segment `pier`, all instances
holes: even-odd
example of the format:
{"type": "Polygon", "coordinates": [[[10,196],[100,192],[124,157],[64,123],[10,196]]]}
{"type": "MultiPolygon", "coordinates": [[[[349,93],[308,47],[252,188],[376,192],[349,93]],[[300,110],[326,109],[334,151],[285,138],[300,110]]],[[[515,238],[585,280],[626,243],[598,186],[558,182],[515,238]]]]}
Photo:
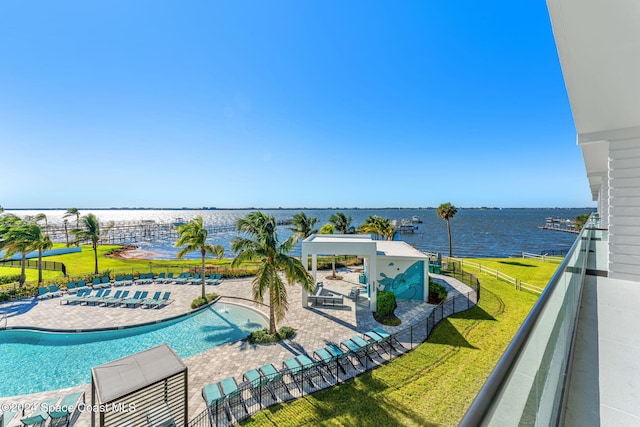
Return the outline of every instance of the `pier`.
{"type": "Polygon", "coordinates": [[[575,220],[566,219],[551,218],[547,218],[544,226],[540,226],[537,228],[542,229],[556,231],[578,234],[579,232],[576,228],[575,220]]]}

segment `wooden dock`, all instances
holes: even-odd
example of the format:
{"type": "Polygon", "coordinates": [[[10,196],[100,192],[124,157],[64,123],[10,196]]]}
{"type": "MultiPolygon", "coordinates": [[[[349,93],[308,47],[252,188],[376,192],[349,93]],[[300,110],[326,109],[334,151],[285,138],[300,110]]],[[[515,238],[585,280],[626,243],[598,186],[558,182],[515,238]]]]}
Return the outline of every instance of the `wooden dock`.
{"type": "Polygon", "coordinates": [[[544,226],[540,226],[537,228],[548,230],[565,232],[569,233],[578,234],[579,232],[577,229],[569,227],[563,227],[546,225],[544,226]]]}

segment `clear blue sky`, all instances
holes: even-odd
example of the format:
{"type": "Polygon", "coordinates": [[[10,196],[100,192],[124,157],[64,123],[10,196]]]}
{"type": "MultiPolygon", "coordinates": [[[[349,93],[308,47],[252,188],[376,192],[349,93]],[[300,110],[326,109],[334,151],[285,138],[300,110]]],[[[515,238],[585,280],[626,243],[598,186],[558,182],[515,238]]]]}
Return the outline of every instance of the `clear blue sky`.
{"type": "Polygon", "coordinates": [[[4,1],[0,3],[0,205],[6,207],[202,207],[330,207],[434,206],[449,200],[457,206],[544,207],[593,206],[544,1],[387,1],[108,1],[4,1]]]}

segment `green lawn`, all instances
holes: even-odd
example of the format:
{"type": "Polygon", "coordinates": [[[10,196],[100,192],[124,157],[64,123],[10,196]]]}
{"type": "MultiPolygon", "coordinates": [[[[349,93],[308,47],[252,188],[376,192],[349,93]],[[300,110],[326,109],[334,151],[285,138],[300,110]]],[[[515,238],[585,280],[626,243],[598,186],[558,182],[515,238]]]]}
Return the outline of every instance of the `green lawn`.
{"type": "MultiPolygon", "coordinates": [[[[517,291],[507,284],[484,274],[478,274],[482,288],[480,305],[442,321],[436,328],[428,341],[409,353],[377,369],[337,387],[319,392],[288,404],[275,406],[262,412],[244,424],[251,426],[273,425],[282,426],[315,425],[386,425],[449,426],[457,425],[538,297],[530,293],[517,291]]],[[[540,270],[506,262],[501,270],[515,277],[520,272],[537,271],[533,276],[522,274],[518,278],[528,281],[549,279],[554,271],[541,265],[540,270]]]]}
{"type": "MultiPolygon", "coordinates": [[[[549,280],[560,265],[557,261],[548,261],[544,262],[538,259],[522,258],[464,258],[469,261],[480,264],[484,267],[488,267],[494,269],[531,284],[542,288],[546,287],[549,280]]],[[[474,269],[466,270],[474,275],[478,271],[474,269]]]]}

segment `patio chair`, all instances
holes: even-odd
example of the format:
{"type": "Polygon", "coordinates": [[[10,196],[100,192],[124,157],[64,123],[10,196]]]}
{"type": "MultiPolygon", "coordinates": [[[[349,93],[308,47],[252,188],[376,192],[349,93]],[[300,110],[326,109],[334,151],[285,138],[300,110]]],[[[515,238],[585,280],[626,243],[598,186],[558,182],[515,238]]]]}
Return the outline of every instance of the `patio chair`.
{"type": "Polygon", "coordinates": [[[78,404],[81,398],[83,403],[85,402],[85,392],[79,392],[65,395],[62,400],[58,406],[62,411],[52,411],[48,413],[51,418],[51,426],[57,425],[64,419],[65,425],[69,425],[74,413],[78,410],[78,404]]]}
{"type": "Polygon", "coordinates": [[[112,283],[114,287],[124,286],[124,276],[122,275],[117,275],[115,279],[112,283]]]}
{"type": "Polygon", "coordinates": [[[92,286],[94,289],[98,289],[101,288],[100,278],[97,278],[97,277],[93,279],[92,286]]]}
{"type": "Polygon", "coordinates": [[[78,288],[76,286],[76,282],[72,281],[67,283],[67,292],[68,294],[72,294],[78,292],[78,288]]]}
{"type": "Polygon", "coordinates": [[[60,297],[62,296],[62,292],[59,290],[57,285],[51,285],[50,287],[49,285],[49,290],[48,292],[51,297],[60,297]]]}
{"type": "Polygon", "coordinates": [[[117,302],[121,297],[123,292],[122,290],[119,290],[115,292],[115,293],[112,297],[104,298],[99,302],[102,303],[106,306],[113,302],[117,302]]]}
{"type": "Polygon", "coordinates": [[[84,288],[86,287],[86,283],[85,280],[79,280],[77,283],[77,288],[80,289],[84,288]]]}
{"type": "Polygon", "coordinates": [[[165,272],[161,272],[154,280],[156,283],[160,284],[165,283],[165,277],[166,273],[165,272]]]}
{"type": "Polygon", "coordinates": [[[1,413],[0,414],[0,427],[7,427],[11,422],[15,416],[18,412],[18,410],[8,410],[1,413]]]}
{"type": "Polygon", "coordinates": [[[157,299],[154,303],[151,304],[152,308],[160,308],[172,302],[170,299],[171,292],[165,292],[165,293],[162,298],[157,299]]]}
{"type": "Polygon", "coordinates": [[[40,299],[50,298],[51,296],[49,293],[48,288],[43,286],[44,287],[38,287],[38,293],[37,298],[40,299]]]}
{"type": "Polygon", "coordinates": [[[218,383],[213,383],[206,386],[202,388],[202,395],[207,405],[211,425],[216,426],[220,424],[219,421],[221,412],[224,411],[224,396],[221,391],[218,383]]]}
{"type": "Polygon", "coordinates": [[[91,293],[91,289],[79,289],[76,294],[63,298],[60,300],[60,304],[64,303],[68,304],[77,302],[85,296],[91,293]]]}
{"type": "Polygon", "coordinates": [[[131,274],[126,274],[125,276],[124,283],[123,281],[124,286],[131,286],[133,283],[133,275],[131,274]]]}
{"type": "Polygon", "coordinates": [[[161,291],[157,291],[152,298],[148,299],[146,299],[139,304],[142,306],[144,306],[148,308],[150,307],[159,300],[161,295],[161,291]]]}
{"type": "Polygon", "coordinates": [[[130,291],[126,290],[127,291],[122,291],[122,294],[118,296],[118,291],[114,297],[103,300],[102,303],[106,306],[112,305],[115,306],[122,303],[126,298],[127,300],[130,291]]]}
{"type": "Polygon", "coordinates": [[[219,283],[219,279],[218,281],[217,276],[215,273],[212,273],[209,278],[205,280],[205,283],[208,285],[215,285],[219,283]]]}
{"type": "Polygon", "coordinates": [[[59,399],[59,396],[54,398],[48,399],[42,402],[36,406],[36,410],[30,416],[22,418],[20,421],[24,426],[39,425],[44,425],[49,418],[49,413],[45,409],[51,406],[55,406],[59,399]]]}
{"type": "Polygon", "coordinates": [[[189,279],[188,282],[191,285],[195,285],[202,281],[201,275],[198,273],[196,273],[193,278],[189,279]]]}
{"type": "Polygon", "coordinates": [[[93,302],[101,299],[105,291],[104,289],[98,289],[95,295],[86,295],[78,300],[79,304],[86,303],[93,302]]]}
{"type": "Polygon", "coordinates": [[[239,388],[237,383],[234,377],[229,377],[220,381],[220,387],[225,396],[225,399],[228,405],[228,409],[236,420],[240,421],[248,416],[248,411],[242,396],[242,388],[239,388]]]}
{"type": "Polygon", "coordinates": [[[272,389],[268,385],[270,381],[268,377],[264,375],[257,369],[251,369],[253,370],[246,371],[243,375],[243,381],[250,384],[254,388],[252,390],[258,394],[258,400],[260,405],[263,405],[263,391],[265,390],[269,393],[273,400],[273,403],[277,402],[277,398],[272,389]]]}
{"type": "MultiPolygon", "coordinates": [[[[133,298],[122,301],[122,305],[123,304],[127,307],[130,305],[134,307],[138,305],[148,297],[148,291],[144,291],[139,294],[137,298],[136,299],[135,293],[133,298]]],[[[141,291],[137,291],[136,294],[137,294],[141,291]]]]}

